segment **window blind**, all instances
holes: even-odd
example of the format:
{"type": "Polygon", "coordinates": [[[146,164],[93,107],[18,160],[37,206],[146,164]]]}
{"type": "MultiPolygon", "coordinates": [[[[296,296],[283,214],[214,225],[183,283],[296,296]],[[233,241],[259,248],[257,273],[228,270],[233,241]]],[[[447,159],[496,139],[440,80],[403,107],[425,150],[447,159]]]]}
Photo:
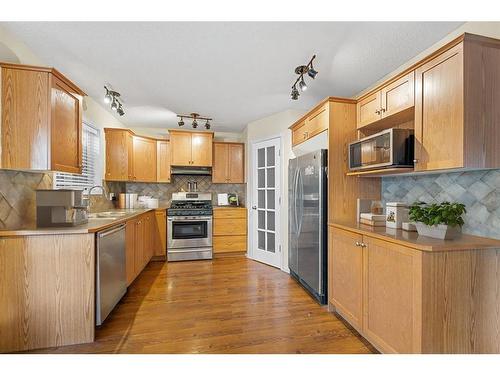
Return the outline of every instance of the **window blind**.
{"type": "Polygon", "coordinates": [[[82,125],[82,174],[75,174],[59,172],[55,173],[54,184],[55,189],[79,189],[84,190],[96,185],[100,185],[101,183],[98,176],[98,157],[100,152],[99,137],[99,130],[85,123],[82,125]]]}

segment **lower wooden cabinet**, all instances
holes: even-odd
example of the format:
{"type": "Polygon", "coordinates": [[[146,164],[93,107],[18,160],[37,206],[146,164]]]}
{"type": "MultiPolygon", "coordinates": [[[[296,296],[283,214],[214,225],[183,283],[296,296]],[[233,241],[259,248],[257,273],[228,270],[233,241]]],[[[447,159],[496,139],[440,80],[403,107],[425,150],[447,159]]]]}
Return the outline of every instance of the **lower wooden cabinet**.
{"type": "Polygon", "coordinates": [[[247,209],[242,207],[215,207],[213,215],[213,250],[214,254],[221,253],[242,252],[246,252],[247,248],[247,209]]]}
{"type": "Polygon", "coordinates": [[[426,251],[352,231],[329,226],[329,300],[330,308],[340,314],[372,344],[383,353],[500,353],[500,338],[498,334],[500,327],[500,295],[497,290],[500,283],[500,248],[481,248],[476,239],[470,244],[480,248],[466,249],[460,247],[437,251],[426,251]]]}
{"type": "Polygon", "coordinates": [[[329,301],[344,318],[354,327],[358,329],[362,328],[363,276],[363,259],[362,248],[354,244],[362,242],[362,236],[358,234],[334,228],[329,228],[330,254],[328,258],[328,274],[331,275],[329,287],[329,301]]]}
{"type": "Polygon", "coordinates": [[[419,353],[421,349],[421,328],[422,276],[422,252],[373,238],[364,237],[363,241],[364,245],[363,273],[364,277],[363,300],[364,304],[363,323],[363,329],[366,338],[385,353],[419,353]]]}
{"type": "Polygon", "coordinates": [[[131,284],[149,262],[153,256],[154,248],[154,243],[155,213],[152,210],[126,222],[126,267],[127,285],[131,284]]]}

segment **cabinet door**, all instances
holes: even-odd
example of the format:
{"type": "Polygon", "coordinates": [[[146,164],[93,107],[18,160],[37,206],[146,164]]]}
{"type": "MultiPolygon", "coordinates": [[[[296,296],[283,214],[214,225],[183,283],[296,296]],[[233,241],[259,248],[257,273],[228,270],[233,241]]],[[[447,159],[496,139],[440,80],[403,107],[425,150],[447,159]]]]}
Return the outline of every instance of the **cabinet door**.
{"type": "Polygon", "coordinates": [[[228,161],[229,181],[227,182],[234,183],[244,183],[245,176],[244,153],[244,144],[229,144],[228,149],[228,161]]]}
{"type": "Polygon", "coordinates": [[[416,162],[415,167],[416,171],[459,168],[464,166],[464,110],[463,103],[464,97],[463,74],[463,45],[459,44],[445,52],[422,66],[416,69],[415,74],[416,93],[415,104],[415,154],[416,162]]]}
{"type": "Polygon", "coordinates": [[[329,255],[328,259],[329,265],[329,301],[341,315],[360,331],[362,327],[362,300],[363,278],[363,251],[361,246],[356,246],[356,243],[362,243],[362,236],[358,234],[331,227],[329,229],[329,255]]]}
{"type": "Polygon", "coordinates": [[[212,143],[213,139],[213,133],[192,133],[192,165],[197,166],[201,166],[208,167],[212,166],[212,155],[213,147],[212,143]]]}
{"type": "Polygon", "coordinates": [[[57,171],[73,173],[81,173],[82,158],[82,97],[73,90],[62,81],[53,76],[52,78],[51,103],[51,169],[57,171]]]}
{"type": "Polygon", "coordinates": [[[213,183],[227,183],[229,179],[229,145],[226,143],[220,143],[216,142],[213,146],[213,157],[212,180],[213,183]]]}
{"type": "Polygon", "coordinates": [[[364,249],[364,318],[363,331],[367,339],[383,352],[388,353],[418,353],[421,349],[421,290],[422,276],[421,267],[422,263],[421,254],[422,252],[384,241],[365,237],[364,241],[367,246],[364,249]]]}
{"type": "Polygon", "coordinates": [[[140,216],[135,222],[135,239],[134,237],[135,243],[135,262],[134,267],[136,276],[141,272],[145,265],[144,262],[145,257],[144,252],[145,247],[144,240],[144,217],[140,216]]]}
{"type": "Polygon", "coordinates": [[[127,286],[131,284],[134,280],[136,276],[135,259],[135,246],[136,220],[129,220],[126,224],[126,270],[127,286]]]}
{"type": "Polygon", "coordinates": [[[157,141],[157,182],[171,182],[170,163],[170,156],[169,141],[157,141]]]}
{"type": "Polygon", "coordinates": [[[145,182],[156,182],[156,158],[157,154],[156,141],[154,140],[136,136],[133,136],[133,142],[134,180],[145,182]]]}
{"type": "Polygon", "coordinates": [[[406,75],[381,89],[382,111],[382,117],[386,117],[401,112],[414,106],[414,87],[415,77],[414,70],[406,75]]]}
{"type": "Polygon", "coordinates": [[[154,237],[154,251],[153,256],[159,256],[166,257],[166,210],[161,211],[156,211],[154,217],[155,215],[155,222],[153,227],[154,237]]]}
{"type": "Polygon", "coordinates": [[[192,148],[192,140],[191,133],[187,132],[171,132],[170,135],[171,159],[171,164],[174,166],[188,166],[192,165],[192,156],[191,152],[192,148]]]}
{"type": "Polygon", "coordinates": [[[308,139],[320,133],[328,128],[329,113],[328,112],[329,106],[330,105],[326,104],[313,113],[307,118],[306,125],[306,129],[307,139],[308,139]]]}
{"type": "Polygon", "coordinates": [[[111,131],[105,131],[106,151],[106,172],[105,176],[106,180],[117,181],[125,181],[129,180],[133,177],[129,171],[128,132],[126,131],[117,131],[113,130],[111,131]]]}
{"type": "Polygon", "coordinates": [[[144,245],[143,262],[144,268],[148,264],[151,259],[153,255],[154,250],[153,245],[154,247],[154,212],[149,212],[144,215],[144,245]]]}
{"type": "Polygon", "coordinates": [[[381,119],[381,93],[382,92],[378,91],[370,95],[363,99],[357,103],[357,127],[358,129],[381,119]]]}
{"type": "Polygon", "coordinates": [[[292,146],[295,146],[303,142],[307,139],[307,134],[305,124],[306,126],[306,121],[305,121],[298,125],[292,129],[292,146]]]}
{"type": "Polygon", "coordinates": [[[1,167],[11,169],[24,169],[45,170],[49,169],[49,125],[49,115],[50,101],[48,95],[50,86],[49,73],[14,69],[1,68],[1,123],[1,167]]]}

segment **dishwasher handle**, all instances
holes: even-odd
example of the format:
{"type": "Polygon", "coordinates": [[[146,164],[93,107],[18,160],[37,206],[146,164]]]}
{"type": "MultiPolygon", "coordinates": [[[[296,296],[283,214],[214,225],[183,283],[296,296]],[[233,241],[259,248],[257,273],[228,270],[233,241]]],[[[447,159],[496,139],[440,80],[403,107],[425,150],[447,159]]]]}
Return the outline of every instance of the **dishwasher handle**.
{"type": "Polygon", "coordinates": [[[104,231],[98,233],[99,238],[103,238],[107,236],[115,233],[125,228],[126,226],[125,224],[121,224],[121,225],[113,227],[111,229],[104,231]]]}

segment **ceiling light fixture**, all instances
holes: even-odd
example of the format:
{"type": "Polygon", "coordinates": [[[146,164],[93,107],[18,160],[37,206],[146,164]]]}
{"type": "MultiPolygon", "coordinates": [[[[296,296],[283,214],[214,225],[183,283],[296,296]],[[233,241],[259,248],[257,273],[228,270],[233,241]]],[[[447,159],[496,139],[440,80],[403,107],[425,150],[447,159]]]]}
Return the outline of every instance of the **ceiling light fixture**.
{"type": "Polygon", "coordinates": [[[197,113],[192,113],[188,115],[184,114],[176,116],[180,118],[180,120],[177,124],[181,127],[185,124],[183,118],[188,118],[193,119],[192,123],[192,127],[195,129],[198,128],[198,120],[205,120],[206,122],[204,126],[208,131],[211,127],[210,121],[214,120],[211,118],[206,117],[202,117],[197,113]]]}
{"type": "Polygon", "coordinates": [[[313,56],[307,65],[301,65],[295,68],[295,73],[299,75],[298,77],[292,86],[291,97],[292,100],[298,100],[300,94],[297,88],[297,84],[302,92],[307,91],[308,87],[304,79],[304,75],[306,74],[313,79],[319,72],[314,69],[312,64],[314,59],[317,57],[314,54],[313,56]]]}
{"type": "Polygon", "coordinates": [[[105,90],[104,103],[109,104],[112,110],[117,112],[121,117],[125,114],[122,103],[120,99],[120,93],[117,92],[112,90],[105,86],[104,87],[105,90]]]}

